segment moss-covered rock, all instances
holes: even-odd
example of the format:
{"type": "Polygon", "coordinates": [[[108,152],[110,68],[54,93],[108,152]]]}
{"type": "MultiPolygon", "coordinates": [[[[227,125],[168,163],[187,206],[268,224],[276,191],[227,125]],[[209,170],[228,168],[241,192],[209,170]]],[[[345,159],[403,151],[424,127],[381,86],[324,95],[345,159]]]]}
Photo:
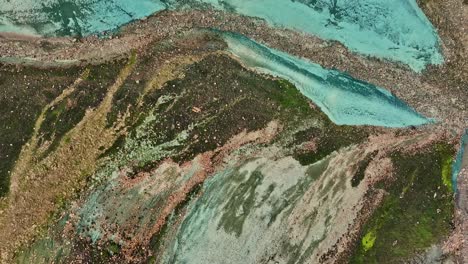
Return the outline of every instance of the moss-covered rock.
{"type": "Polygon", "coordinates": [[[452,189],[447,184],[446,175],[451,168],[447,164],[447,160],[451,160],[455,152],[452,146],[443,143],[439,143],[428,148],[421,153],[415,154],[406,154],[399,152],[393,153],[391,157],[395,167],[394,178],[383,185],[387,194],[382,203],[375,211],[368,222],[363,227],[360,241],[357,245],[351,263],[395,263],[407,260],[416,254],[421,253],[430,246],[442,242],[451,231],[454,209],[454,205],[452,189]]]}

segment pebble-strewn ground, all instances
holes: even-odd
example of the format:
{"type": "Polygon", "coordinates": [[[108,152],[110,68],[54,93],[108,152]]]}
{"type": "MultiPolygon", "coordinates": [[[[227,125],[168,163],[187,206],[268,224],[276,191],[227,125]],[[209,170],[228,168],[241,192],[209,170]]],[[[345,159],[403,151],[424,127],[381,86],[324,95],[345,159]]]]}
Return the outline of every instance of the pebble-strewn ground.
{"type": "Polygon", "coordinates": [[[0,208],[0,254],[2,263],[230,263],[464,263],[468,246],[466,223],[466,157],[462,162],[457,188],[458,194],[454,196],[453,167],[467,123],[468,92],[466,26],[468,7],[460,1],[421,1],[421,6],[441,35],[446,63],[418,74],[402,65],[356,55],[341,45],[291,31],[275,29],[258,20],[215,11],[166,11],[127,26],[108,40],[89,37],[81,39],[61,38],[49,39],[3,34],[0,40],[0,208]],[[418,127],[394,128],[337,125],[289,81],[255,71],[250,64],[234,55],[220,32],[199,29],[214,28],[238,32],[266,45],[318,63],[387,89],[422,114],[435,119],[435,123],[418,127]]]}

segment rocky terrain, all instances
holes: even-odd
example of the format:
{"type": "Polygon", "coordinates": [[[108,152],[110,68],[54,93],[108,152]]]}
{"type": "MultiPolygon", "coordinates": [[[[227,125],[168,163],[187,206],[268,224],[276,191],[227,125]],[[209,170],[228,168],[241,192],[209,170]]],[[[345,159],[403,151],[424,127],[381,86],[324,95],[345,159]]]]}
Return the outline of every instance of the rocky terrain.
{"type": "Polygon", "coordinates": [[[468,255],[467,202],[466,138],[468,97],[467,34],[468,6],[461,1],[422,1],[418,3],[440,34],[445,63],[431,66],[419,73],[404,64],[358,54],[337,41],[325,40],[289,29],[274,27],[262,20],[217,10],[166,10],[125,26],[117,33],[102,36],[42,37],[9,33],[0,34],[0,252],[2,263],[308,263],[466,263],[468,255]],[[383,106],[389,101],[394,108],[380,113],[375,104],[383,106]],[[316,95],[314,86],[325,85],[324,95],[316,95]],[[328,93],[331,88],[341,92],[334,97],[328,93]]]}

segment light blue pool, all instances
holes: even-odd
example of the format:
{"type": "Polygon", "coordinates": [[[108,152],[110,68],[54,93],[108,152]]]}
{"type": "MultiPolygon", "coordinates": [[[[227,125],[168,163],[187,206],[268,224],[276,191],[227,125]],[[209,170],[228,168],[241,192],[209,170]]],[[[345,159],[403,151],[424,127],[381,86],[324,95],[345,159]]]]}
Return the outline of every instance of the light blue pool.
{"type": "MultiPolygon", "coordinates": [[[[282,0],[193,0],[189,3],[206,3],[217,9],[265,19],[271,25],[293,29],[318,36],[323,39],[340,41],[353,52],[406,64],[418,73],[429,64],[442,64],[443,57],[439,49],[439,38],[434,28],[414,0],[282,0]]],[[[4,31],[44,35],[86,35],[113,30],[129,22],[168,8],[178,8],[180,3],[186,3],[180,0],[50,0],[46,1],[26,0],[0,0],[0,32],[4,31]]],[[[190,9],[192,5],[188,4],[184,7],[190,9]]]]}
{"type": "Polygon", "coordinates": [[[299,90],[316,104],[335,124],[350,125],[369,125],[389,127],[402,127],[422,125],[432,121],[424,117],[386,90],[377,86],[357,80],[346,74],[338,71],[323,68],[319,65],[264,46],[238,34],[232,33],[220,32],[229,47],[229,51],[237,57],[247,66],[261,72],[284,78],[294,83],[299,90]]]}
{"type": "Polygon", "coordinates": [[[100,33],[113,30],[134,20],[139,19],[165,9],[167,6],[158,0],[48,0],[44,1],[30,0],[0,0],[0,32],[13,32],[47,36],[68,35],[79,35],[84,36],[96,33],[100,33]]]}
{"type": "Polygon", "coordinates": [[[435,29],[414,0],[314,0],[197,0],[197,1],[209,3],[218,9],[233,11],[244,15],[263,18],[272,25],[294,29],[319,36],[320,38],[339,41],[354,52],[403,63],[409,66],[416,71],[421,71],[429,64],[440,64],[444,61],[439,49],[439,39],[435,29]]]}

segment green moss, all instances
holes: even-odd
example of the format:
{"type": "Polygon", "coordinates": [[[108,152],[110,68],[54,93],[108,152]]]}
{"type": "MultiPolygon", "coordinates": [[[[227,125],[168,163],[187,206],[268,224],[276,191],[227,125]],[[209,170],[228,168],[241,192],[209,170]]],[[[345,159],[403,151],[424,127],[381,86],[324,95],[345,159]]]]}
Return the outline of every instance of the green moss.
{"type": "Polygon", "coordinates": [[[300,113],[301,117],[311,113],[316,115],[320,113],[312,113],[313,111],[309,106],[309,100],[300,93],[300,92],[293,84],[286,80],[281,79],[276,82],[280,85],[272,87],[272,89],[282,89],[276,93],[272,93],[273,99],[279,102],[282,107],[288,109],[294,109],[294,112],[300,113]]]}
{"type": "Polygon", "coordinates": [[[130,56],[130,58],[128,64],[129,65],[134,65],[137,61],[137,50],[133,49],[132,50],[130,56]]]}
{"type": "Polygon", "coordinates": [[[374,230],[370,230],[370,231],[366,233],[364,237],[362,239],[362,246],[364,251],[367,251],[373,247],[376,239],[376,233],[374,230]]]}
{"type": "Polygon", "coordinates": [[[442,176],[446,156],[454,151],[453,147],[444,144],[434,146],[422,153],[411,155],[396,153],[392,153],[392,160],[396,169],[394,181],[383,184],[388,194],[367,223],[363,226],[362,235],[350,263],[392,263],[405,261],[412,256],[423,251],[433,244],[438,243],[450,233],[454,207],[452,192],[449,188],[441,188],[444,183],[442,176]]]}
{"type": "Polygon", "coordinates": [[[452,157],[449,157],[443,160],[442,169],[442,179],[444,184],[447,188],[451,190],[452,188],[452,183],[451,174],[453,159],[452,157]]]}
{"type": "Polygon", "coordinates": [[[438,144],[436,147],[441,154],[442,164],[442,180],[444,184],[449,190],[453,190],[452,181],[452,165],[454,161],[453,155],[453,151],[446,145],[442,144],[438,144]]]}

